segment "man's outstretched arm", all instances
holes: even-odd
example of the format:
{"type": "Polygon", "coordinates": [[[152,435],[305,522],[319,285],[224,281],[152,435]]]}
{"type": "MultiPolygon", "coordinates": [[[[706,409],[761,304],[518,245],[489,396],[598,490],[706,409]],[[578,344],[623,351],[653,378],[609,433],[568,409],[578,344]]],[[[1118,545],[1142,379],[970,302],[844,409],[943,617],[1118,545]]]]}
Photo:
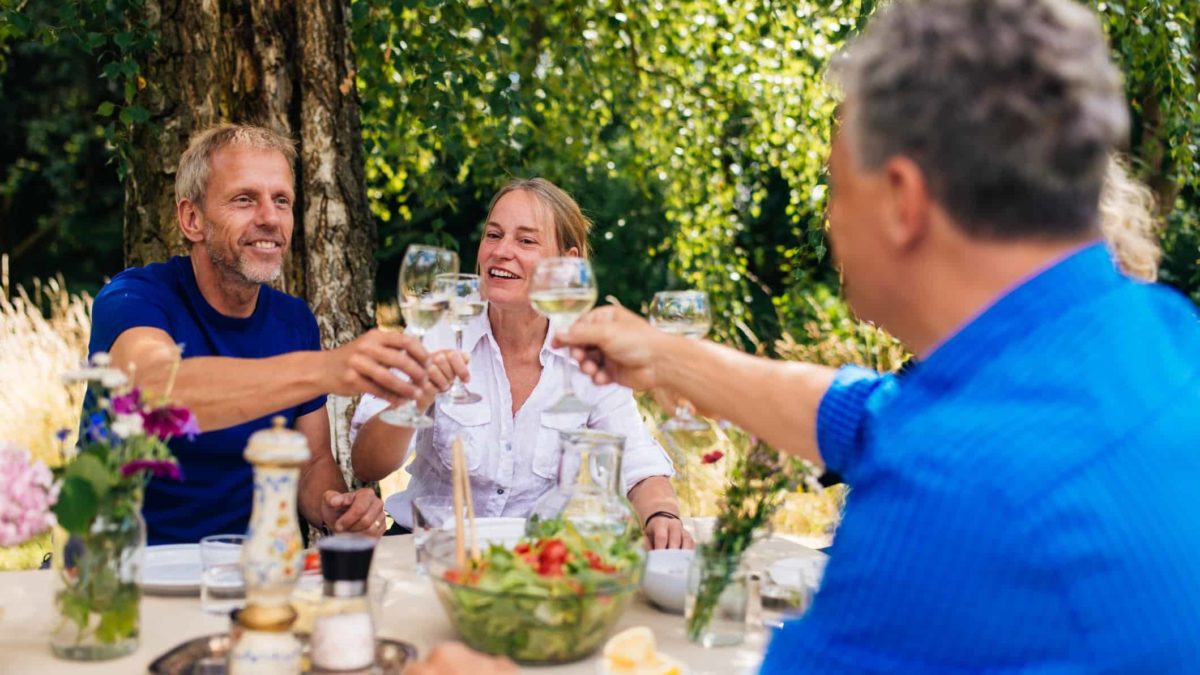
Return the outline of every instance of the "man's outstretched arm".
{"type": "Polygon", "coordinates": [[[584,371],[599,384],[615,382],[640,390],[662,388],[688,400],[703,414],[727,419],[782,450],[815,461],[820,461],[816,434],[818,409],[835,376],[836,369],[804,363],[782,362],[754,356],[710,342],[668,335],[651,327],[644,319],[622,308],[610,306],[593,311],[575,323],[569,332],[555,341],[571,346],[584,371]]]}
{"type": "Polygon", "coordinates": [[[418,388],[391,373],[388,368],[398,368],[419,384],[426,378],[422,363],[428,356],[417,340],[401,333],[373,330],[337,349],[321,351],[300,351],[267,358],[195,357],[178,362],[178,349],[169,334],[160,329],[143,326],[127,329],[117,337],[109,350],[113,365],[133,376],[136,383],[150,396],[164,394],[175,371],[170,394],[173,400],[191,409],[203,432],[226,428],[298,405],[328,393],[350,396],[368,392],[389,400],[416,395],[418,388]]]}

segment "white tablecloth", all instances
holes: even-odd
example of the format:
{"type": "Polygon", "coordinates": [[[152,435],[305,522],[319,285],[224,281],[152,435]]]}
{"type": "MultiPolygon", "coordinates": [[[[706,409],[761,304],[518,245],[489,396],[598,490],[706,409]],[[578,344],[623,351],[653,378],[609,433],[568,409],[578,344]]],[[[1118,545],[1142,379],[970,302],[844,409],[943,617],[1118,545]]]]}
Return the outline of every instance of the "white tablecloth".
{"type": "MultiPolygon", "coordinates": [[[[17,675],[51,673],[132,674],[146,672],[151,661],[181,643],[200,636],[226,631],[229,623],[221,617],[204,613],[196,597],[167,597],[143,596],[140,647],[131,655],[110,661],[83,663],[59,660],[52,655],[47,642],[52,618],[53,579],[50,571],[0,572],[0,675],[17,675]]],[[[426,578],[416,574],[411,536],[383,537],[376,553],[375,573],[390,579],[377,631],[380,636],[410,642],[424,655],[437,643],[457,638],[426,578]]],[[[652,627],[661,651],[683,661],[694,675],[712,674],[728,675],[755,671],[767,639],[762,632],[751,632],[743,646],[707,649],[690,643],[685,637],[682,617],[659,612],[639,597],[618,624],[618,629],[641,625],[652,627]]],[[[522,669],[531,672],[596,674],[595,657],[571,665],[522,669]]],[[[793,543],[766,542],[786,548],[793,543]]]]}

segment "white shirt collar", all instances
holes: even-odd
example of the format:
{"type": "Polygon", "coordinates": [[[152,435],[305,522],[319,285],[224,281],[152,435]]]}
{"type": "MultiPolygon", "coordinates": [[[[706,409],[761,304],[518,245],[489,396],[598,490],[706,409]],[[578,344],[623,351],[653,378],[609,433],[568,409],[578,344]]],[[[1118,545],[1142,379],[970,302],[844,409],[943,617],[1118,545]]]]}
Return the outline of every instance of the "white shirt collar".
{"type": "MultiPolygon", "coordinates": [[[[472,353],[480,340],[486,337],[492,348],[499,354],[499,347],[493,332],[488,313],[485,312],[473,320],[463,331],[463,350],[468,354],[472,353]]],[[[564,359],[570,359],[569,348],[565,347],[556,348],[552,346],[553,335],[552,331],[548,330],[539,354],[540,363],[545,366],[547,355],[551,354],[564,359]]]]}

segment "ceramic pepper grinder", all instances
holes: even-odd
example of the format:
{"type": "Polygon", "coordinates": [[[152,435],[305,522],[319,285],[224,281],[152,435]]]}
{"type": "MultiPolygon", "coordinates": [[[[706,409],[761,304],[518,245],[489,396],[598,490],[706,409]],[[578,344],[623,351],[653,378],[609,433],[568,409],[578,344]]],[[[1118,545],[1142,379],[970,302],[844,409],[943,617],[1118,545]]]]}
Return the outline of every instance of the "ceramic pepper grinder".
{"type": "Polygon", "coordinates": [[[286,419],[280,416],[272,420],[272,428],[258,431],[250,437],[244,456],[254,467],[254,485],[252,514],[241,561],[247,596],[246,606],[235,615],[234,643],[229,655],[228,672],[235,675],[271,675],[299,673],[301,649],[291,630],[297,616],[290,604],[292,592],[302,568],[302,543],[297,514],[297,497],[300,468],[309,458],[310,452],[303,434],[286,428],[286,419]]]}

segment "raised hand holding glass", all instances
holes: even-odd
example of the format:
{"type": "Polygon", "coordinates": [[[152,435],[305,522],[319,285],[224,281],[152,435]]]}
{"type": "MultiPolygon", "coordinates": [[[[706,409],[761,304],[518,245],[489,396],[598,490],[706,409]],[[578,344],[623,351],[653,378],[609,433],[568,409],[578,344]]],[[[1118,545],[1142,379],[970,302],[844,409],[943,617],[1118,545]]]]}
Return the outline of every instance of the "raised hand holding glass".
{"type": "MultiPolygon", "coordinates": [[[[663,332],[698,339],[702,338],[710,331],[712,322],[711,312],[707,294],[702,291],[665,291],[656,293],[650,307],[650,323],[663,332]]],[[[687,402],[681,401],[677,407],[674,416],[664,423],[663,429],[669,431],[702,431],[709,429],[709,424],[692,416],[687,402]]]]}
{"type": "MultiPolygon", "coordinates": [[[[455,335],[457,350],[461,352],[463,348],[463,332],[469,323],[486,311],[487,303],[482,298],[480,292],[480,276],[473,274],[442,274],[437,277],[436,281],[439,295],[448,298],[449,306],[447,317],[455,335]]],[[[456,376],[450,389],[444,396],[445,401],[455,404],[467,404],[482,401],[481,396],[468,390],[464,383],[456,376]]]]}
{"type": "MultiPolygon", "coordinates": [[[[540,260],[536,265],[530,285],[530,301],[535,310],[550,320],[550,331],[565,331],[581,316],[595,305],[598,293],[596,283],[590,263],[581,257],[553,257],[540,260]]],[[[564,395],[546,411],[551,413],[588,412],[592,407],[575,395],[571,384],[572,366],[568,358],[564,363],[564,395]]]]}
{"type": "MultiPolygon", "coordinates": [[[[459,268],[459,261],[456,252],[436,247],[415,244],[409,246],[405,253],[399,277],[398,299],[408,332],[420,339],[441,320],[449,306],[448,296],[439,294],[436,281],[439,274],[456,274],[459,268]]],[[[416,428],[425,428],[432,425],[433,420],[419,411],[413,399],[399,406],[385,411],[380,415],[380,420],[392,425],[416,428]]]]}

